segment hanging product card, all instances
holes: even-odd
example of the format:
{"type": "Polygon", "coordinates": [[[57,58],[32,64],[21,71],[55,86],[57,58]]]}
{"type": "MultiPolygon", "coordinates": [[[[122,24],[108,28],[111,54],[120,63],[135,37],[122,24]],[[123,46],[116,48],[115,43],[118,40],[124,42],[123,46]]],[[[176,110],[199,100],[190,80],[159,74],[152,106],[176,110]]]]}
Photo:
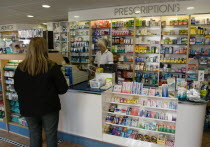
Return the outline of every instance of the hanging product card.
{"type": "Polygon", "coordinates": [[[182,82],[186,80],[183,78],[177,78],[176,81],[176,89],[177,91],[180,86],[181,84],[182,86],[182,82]]]}
{"type": "Polygon", "coordinates": [[[198,89],[200,86],[200,81],[194,81],[193,84],[193,88],[198,89]]]}
{"type": "Polygon", "coordinates": [[[204,81],[204,70],[199,70],[198,73],[198,81],[204,81]]]}
{"type": "Polygon", "coordinates": [[[142,91],[142,95],[148,95],[149,91],[149,89],[147,88],[143,88],[142,91]]]}
{"type": "Polygon", "coordinates": [[[155,96],[156,90],[156,88],[150,88],[149,91],[149,96],[155,96]]]}
{"type": "Polygon", "coordinates": [[[114,88],[113,92],[118,92],[119,94],[122,90],[122,85],[115,85],[114,88]]]}
{"type": "Polygon", "coordinates": [[[175,78],[168,78],[167,81],[169,87],[169,91],[175,91],[175,86],[176,88],[175,82],[175,78]]]}

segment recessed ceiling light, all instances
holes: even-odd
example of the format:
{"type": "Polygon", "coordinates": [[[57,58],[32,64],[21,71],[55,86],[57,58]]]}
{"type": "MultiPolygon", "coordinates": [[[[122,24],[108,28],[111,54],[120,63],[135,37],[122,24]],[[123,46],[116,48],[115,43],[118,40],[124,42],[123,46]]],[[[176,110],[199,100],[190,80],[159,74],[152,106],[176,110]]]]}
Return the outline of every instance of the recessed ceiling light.
{"type": "Polygon", "coordinates": [[[75,18],[79,18],[79,16],[74,16],[75,18]]]}
{"type": "Polygon", "coordinates": [[[190,10],[194,9],[194,7],[187,7],[188,10],[190,10]]]}
{"type": "Polygon", "coordinates": [[[139,11],[135,11],[136,14],[137,12],[137,14],[141,12],[139,11]]]}
{"type": "Polygon", "coordinates": [[[50,8],[52,6],[44,4],[41,6],[44,8],[50,8]]]}
{"type": "Polygon", "coordinates": [[[42,23],[43,25],[47,25],[47,23],[42,23]]]}
{"type": "Polygon", "coordinates": [[[27,15],[27,17],[30,17],[31,18],[35,16],[31,15],[27,15]]]}

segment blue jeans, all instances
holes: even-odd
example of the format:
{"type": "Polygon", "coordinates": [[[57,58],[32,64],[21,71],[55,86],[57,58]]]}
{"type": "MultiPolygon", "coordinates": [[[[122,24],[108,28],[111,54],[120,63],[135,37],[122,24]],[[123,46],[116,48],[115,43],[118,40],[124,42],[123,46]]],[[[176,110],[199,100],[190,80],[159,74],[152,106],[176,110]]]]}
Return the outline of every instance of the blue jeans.
{"type": "Polygon", "coordinates": [[[43,127],[46,135],[47,143],[47,147],[57,147],[57,133],[59,117],[59,112],[55,112],[53,113],[47,114],[43,116],[37,117],[25,117],[26,121],[27,121],[30,133],[30,147],[42,147],[42,129],[43,127]]]}

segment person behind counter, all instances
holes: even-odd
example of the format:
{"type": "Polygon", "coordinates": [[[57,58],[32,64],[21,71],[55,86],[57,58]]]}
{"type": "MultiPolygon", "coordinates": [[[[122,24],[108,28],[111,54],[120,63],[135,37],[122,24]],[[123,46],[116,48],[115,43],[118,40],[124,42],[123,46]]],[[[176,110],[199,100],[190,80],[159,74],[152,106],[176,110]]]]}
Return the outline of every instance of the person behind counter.
{"type": "Polygon", "coordinates": [[[47,147],[57,147],[57,132],[59,117],[59,111],[61,108],[60,100],[58,94],[63,94],[67,92],[68,88],[66,81],[62,72],[59,66],[48,58],[48,52],[47,43],[45,39],[40,37],[36,37],[30,41],[26,55],[26,57],[18,66],[15,73],[14,78],[14,87],[18,95],[19,105],[21,115],[24,116],[28,124],[29,129],[30,133],[30,147],[42,147],[42,128],[44,128],[47,140],[47,147]]]}
{"type": "Polygon", "coordinates": [[[98,46],[100,50],[100,51],[97,52],[96,55],[95,59],[94,64],[97,64],[98,66],[98,67],[102,64],[113,64],[113,54],[107,49],[108,45],[108,41],[105,39],[100,39],[97,44],[98,44],[98,46]]]}

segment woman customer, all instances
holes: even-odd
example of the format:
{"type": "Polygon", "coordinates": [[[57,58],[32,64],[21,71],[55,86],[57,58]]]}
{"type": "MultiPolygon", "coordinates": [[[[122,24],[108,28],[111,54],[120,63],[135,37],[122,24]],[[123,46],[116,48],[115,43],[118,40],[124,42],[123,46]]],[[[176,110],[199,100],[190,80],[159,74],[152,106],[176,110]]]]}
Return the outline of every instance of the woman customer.
{"type": "Polygon", "coordinates": [[[98,44],[98,48],[99,46],[100,51],[96,53],[96,55],[94,63],[98,65],[98,67],[102,64],[113,64],[113,54],[107,49],[108,45],[108,41],[105,39],[100,39],[97,44],[98,44]]]}
{"type": "Polygon", "coordinates": [[[43,127],[46,135],[47,143],[47,147],[57,147],[57,132],[59,117],[59,111],[61,108],[60,100],[58,95],[66,93],[68,89],[68,86],[62,72],[57,64],[50,60],[48,56],[48,52],[47,43],[45,39],[40,37],[36,37],[30,41],[26,55],[26,57],[19,65],[16,70],[14,78],[14,87],[18,95],[19,104],[20,110],[21,115],[25,117],[28,124],[29,129],[30,133],[30,147],[42,147],[42,129],[43,127]]]}

